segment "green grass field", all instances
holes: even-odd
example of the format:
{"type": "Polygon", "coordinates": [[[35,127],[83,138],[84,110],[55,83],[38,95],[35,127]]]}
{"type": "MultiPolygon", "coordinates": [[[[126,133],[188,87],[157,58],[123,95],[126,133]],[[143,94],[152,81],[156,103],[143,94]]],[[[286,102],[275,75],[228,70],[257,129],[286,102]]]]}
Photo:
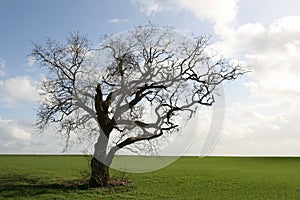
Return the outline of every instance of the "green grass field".
{"type": "MultiPolygon", "coordinates": [[[[178,160],[169,166],[156,172],[136,174],[125,174],[129,181],[134,184],[131,186],[118,186],[101,189],[86,189],[84,181],[88,180],[89,172],[87,156],[9,156],[0,156],[0,199],[78,199],[82,200],[87,199],[199,199],[277,199],[300,199],[300,158],[255,158],[251,157],[247,158],[233,157],[208,157],[201,159],[197,157],[183,157],[178,160]]],[[[123,174],[112,170],[111,174],[115,177],[121,177],[123,174]]]]}

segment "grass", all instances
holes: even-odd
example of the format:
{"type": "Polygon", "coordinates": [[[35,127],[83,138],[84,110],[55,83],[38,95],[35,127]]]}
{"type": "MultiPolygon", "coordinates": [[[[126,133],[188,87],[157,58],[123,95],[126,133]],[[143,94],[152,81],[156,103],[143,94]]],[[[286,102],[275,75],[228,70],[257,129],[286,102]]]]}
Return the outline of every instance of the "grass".
{"type": "MultiPolygon", "coordinates": [[[[206,199],[277,199],[300,199],[300,158],[259,158],[251,157],[247,158],[235,157],[208,157],[201,159],[197,157],[183,157],[164,169],[150,173],[130,174],[126,174],[130,181],[134,183],[133,186],[119,186],[101,189],[87,189],[84,181],[88,180],[89,172],[87,156],[30,156],[6,155],[0,157],[0,199],[78,199],[82,200],[87,199],[206,199]]],[[[112,176],[121,176],[119,172],[112,170],[112,176]]],[[[134,157],[128,157],[125,159],[134,159],[134,157]]]]}

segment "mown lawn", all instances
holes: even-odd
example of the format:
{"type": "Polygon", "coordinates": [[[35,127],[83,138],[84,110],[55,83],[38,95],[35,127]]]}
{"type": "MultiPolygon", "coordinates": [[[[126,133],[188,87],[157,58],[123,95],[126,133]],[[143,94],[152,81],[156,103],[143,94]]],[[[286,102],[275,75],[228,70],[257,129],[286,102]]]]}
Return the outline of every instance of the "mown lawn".
{"type": "MultiPolygon", "coordinates": [[[[251,157],[247,158],[235,157],[207,157],[201,159],[197,157],[183,157],[164,169],[150,173],[130,174],[124,174],[133,185],[131,186],[118,186],[101,189],[87,189],[86,184],[89,174],[88,157],[84,156],[22,156],[4,155],[0,157],[0,199],[78,199],[82,200],[87,199],[194,199],[276,199],[300,199],[300,158],[263,158],[251,157]]],[[[112,176],[121,178],[123,174],[112,170],[112,176]]]]}

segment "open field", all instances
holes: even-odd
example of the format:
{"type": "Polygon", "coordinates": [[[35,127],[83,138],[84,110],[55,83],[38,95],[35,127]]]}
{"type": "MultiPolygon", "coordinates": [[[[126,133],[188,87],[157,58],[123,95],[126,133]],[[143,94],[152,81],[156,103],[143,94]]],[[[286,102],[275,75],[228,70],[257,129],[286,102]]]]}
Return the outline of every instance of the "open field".
{"type": "MultiPolygon", "coordinates": [[[[171,165],[161,170],[155,172],[138,174],[126,174],[130,182],[135,183],[131,186],[121,186],[102,189],[87,189],[84,180],[88,180],[89,173],[88,162],[88,158],[84,156],[10,156],[0,156],[0,199],[110,199],[218,199],[300,199],[300,158],[257,158],[251,157],[247,158],[233,157],[209,157],[202,159],[195,157],[182,157],[171,165]]],[[[124,175],[113,170],[111,173],[113,177],[120,177],[124,175]]]]}

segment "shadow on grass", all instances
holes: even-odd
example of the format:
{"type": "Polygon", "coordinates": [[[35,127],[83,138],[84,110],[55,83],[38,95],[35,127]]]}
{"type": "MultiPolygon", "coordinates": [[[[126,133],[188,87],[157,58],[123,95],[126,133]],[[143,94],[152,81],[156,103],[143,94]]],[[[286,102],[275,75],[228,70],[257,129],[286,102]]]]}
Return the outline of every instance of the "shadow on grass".
{"type": "Polygon", "coordinates": [[[89,186],[88,181],[67,181],[56,183],[43,183],[41,179],[36,178],[32,178],[20,176],[21,177],[5,178],[0,178],[0,198],[2,197],[6,198],[10,198],[14,199],[20,197],[32,197],[42,195],[65,195],[69,193],[81,193],[80,191],[86,190],[92,192],[96,189],[99,194],[99,192],[104,194],[121,193],[126,192],[132,189],[132,185],[118,184],[113,184],[106,188],[96,188],[90,189],[89,186]]]}
{"type": "Polygon", "coordinates": [[[88,184],[88,182],[84,182],[80,183],[76,182],[70,183],[72,182],[66,183],[61,183],[55,184],[57,183],[49,184],[46,183],[42,184],[34,184],[35,180],[31,180],[28,182],[21,182],[18,184],[5,184],[1,183],[0,188],[0,197],[13,198],[20,197],[33,196],[47,194],[55,194],[64,193],[70,191],[86,190],[89,189],[88,184]]]}

